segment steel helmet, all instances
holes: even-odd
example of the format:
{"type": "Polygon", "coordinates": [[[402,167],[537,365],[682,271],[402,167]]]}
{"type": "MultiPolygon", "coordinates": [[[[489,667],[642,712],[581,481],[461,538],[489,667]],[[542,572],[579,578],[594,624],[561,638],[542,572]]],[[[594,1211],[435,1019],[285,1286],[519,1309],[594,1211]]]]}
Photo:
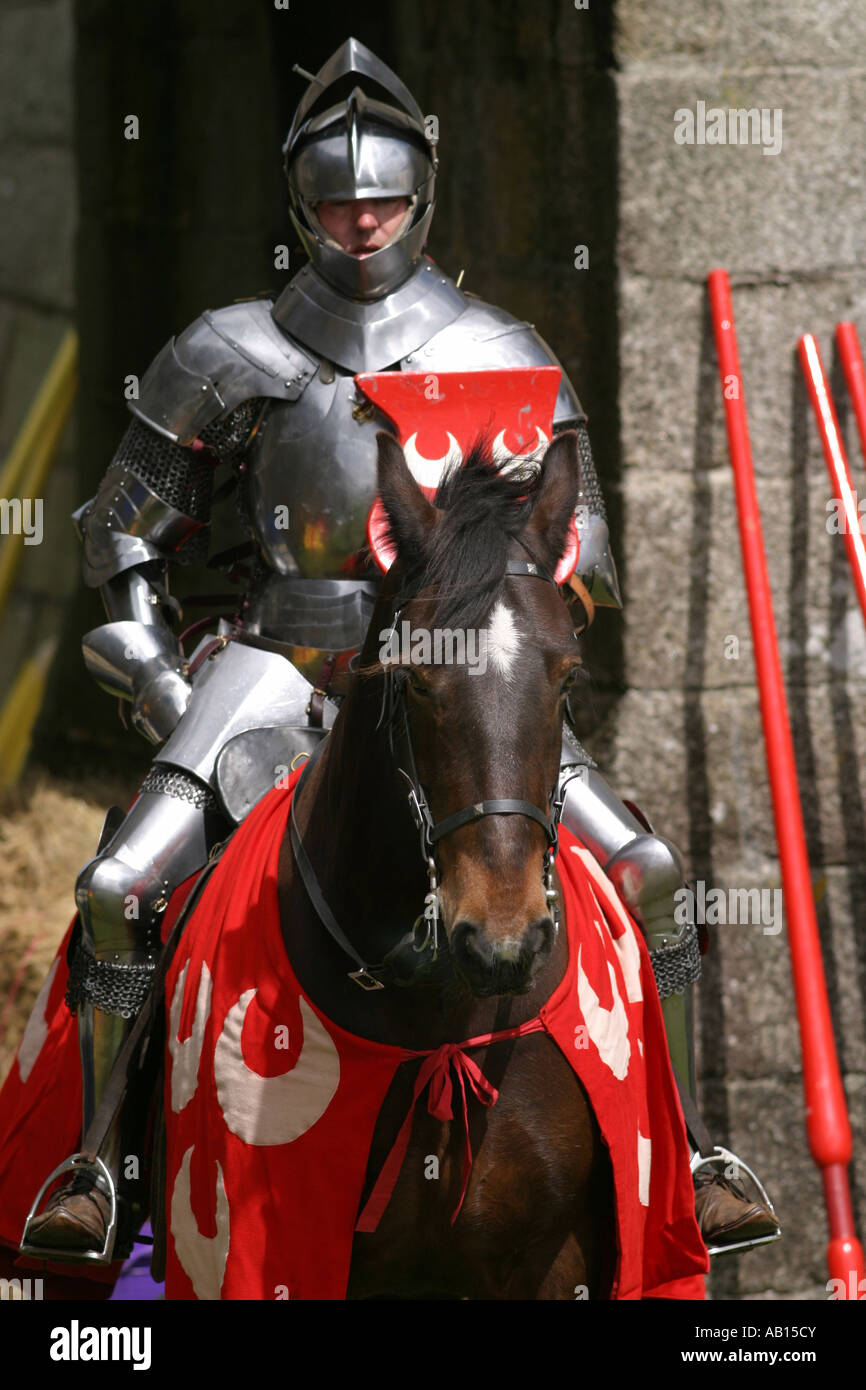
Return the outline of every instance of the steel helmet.
{"type": "Polygon", "coordinates": [[[437,161],[434,139],[426,134],[424,115],[400,79],[365,46],[351,37],[332,55],[313,79],[298,107],[282,151],[289,185],[292,221],[317,272],[340,292],[352,298],[377,299],[406,281],[423,250],[434,206],[434,190],[437,161]],[[346,251],[328,235],[315,212],[318,202],[401,197],[409,199],[406,215],[386,246],[360,259],[346,251]],[[328,104],[333,89],[355,74],[361,79],[344,100],[328,104]],[[365,88],[373,84],[394,100],[385,102],[365,88]]]}

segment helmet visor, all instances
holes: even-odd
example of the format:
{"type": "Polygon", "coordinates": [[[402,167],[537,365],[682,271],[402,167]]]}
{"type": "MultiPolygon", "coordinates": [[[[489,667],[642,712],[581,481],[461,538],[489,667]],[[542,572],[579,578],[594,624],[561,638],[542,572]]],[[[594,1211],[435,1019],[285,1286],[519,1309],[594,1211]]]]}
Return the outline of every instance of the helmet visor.
{"type": "Polygon", "coordinates": [[[388,132],[362,129],[353,147],[343,132],[332,132],[307,144],[293,161],[290,172],[290,187],[308,205],[323,201],[340,201],[364,198],[412,197],[428,182],[432,173],[430,157],[413,143],[388,132]]]}

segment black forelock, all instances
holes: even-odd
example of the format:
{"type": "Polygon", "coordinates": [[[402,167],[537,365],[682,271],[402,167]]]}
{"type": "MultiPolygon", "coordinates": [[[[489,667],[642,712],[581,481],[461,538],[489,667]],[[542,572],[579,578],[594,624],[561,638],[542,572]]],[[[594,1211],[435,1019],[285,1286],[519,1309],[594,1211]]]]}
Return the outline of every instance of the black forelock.
{"type": "Polygon", "coordinates": [[[529,519],[539,484],[540,470],[528,466],[504,473],[493,463],[492,446],[488,436],[474,442],[464,462],[451,468],[440,484],[433,503],[443,513],[421,554],[401,555],[404,579],[397,607],[424,588],[435,588],[436,596],[432,624],[441,628],[469,628],[483,625],[504,579],[509,539],[520,534],[529,519]]]}

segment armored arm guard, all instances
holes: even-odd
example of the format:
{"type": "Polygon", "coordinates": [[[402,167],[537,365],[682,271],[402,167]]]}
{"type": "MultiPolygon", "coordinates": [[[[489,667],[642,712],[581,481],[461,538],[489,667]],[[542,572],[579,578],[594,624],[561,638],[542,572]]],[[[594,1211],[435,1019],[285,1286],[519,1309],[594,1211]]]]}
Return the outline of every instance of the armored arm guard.
{"type": "MultiPolygon", "coordinates": [[[[547,362],[560,368],[562,376],[554,410],[554,434],[573,428],[577,432],[580,467],[580,487],[576,509],[576,520],[580,546],[577,573],[596,605],[622,608],[622,601],[617,573],[610,547],[606,508],[593,457],[587,425],[587,418],[572,384],[561,363],[546,342],[532,325],[510,321],[504,335],[500,324],[497,330],[502,336],[494,340],[504,363],[517,365],[525,361],[547,362]]],[[[483,305],[489,316],[492,312],[501,320],[511,319],[502,312],[483,305]]]]}
{"type": "Polygon", "coordinates": [[[171,604],[163,582],[168,557],[196,563],[206,552],[214,460],[229,461],[245,451],[269,398],[296,401],[319,365],[281,330],[271,316],[271,297],[266,296],[205,313],[163,347],[142,379],[139,398],[129,405],[136,419],[129,428],[95,498],[76,515],[85,548],[85,582],[102,590],[109,623],[84,637],[85,662],[103,688],[133,701],[133,724],[156,743],[166,738],[183,714],[189,694],[178,645],[160,609],[171,604]]]}
{"type": "Polygon", "coordinates": [[[576,509],[576,518],[580,547],[577,571],[596,605],[623,607],[616,567],[611,553],[606,508],[594,461],[587,424],[587,417],[568,377],[558,360],[542,338],[532,329],[533,337],[551,362],[562,369],[562,377],[554,414],[554,434],[573,428],[577,434],[580,469],[580,486],[576,509]]]}
{"type": "Polygon", "coordinates": [[[577,571],[595,603],[604,606],[622,607],[618,577],[610,546],[606,509],[593,458],[585,417],[573,426],[577,430],[580,468],[580,486],[576,515],[580,547],[577,571]]]}
{"type": "Polygon", "coordinates": [[[132,723],[152,742],[162,742],[184,713],[190,692],[178,643],[163,612],[174,605],[165,588],[168,558],[183,563],[201,563],[206,557],[215,461],[229,461],[243,450],[261,413],[263,400],[254,397],[202,430],[196,449],[184,448],[137,419],[131,423],[95,497],[74,515],[84,544],[84,577],[88,586],[100,589],[109,622],[84,636],[85,665],[104,690],[132,701],[132,723]]]}

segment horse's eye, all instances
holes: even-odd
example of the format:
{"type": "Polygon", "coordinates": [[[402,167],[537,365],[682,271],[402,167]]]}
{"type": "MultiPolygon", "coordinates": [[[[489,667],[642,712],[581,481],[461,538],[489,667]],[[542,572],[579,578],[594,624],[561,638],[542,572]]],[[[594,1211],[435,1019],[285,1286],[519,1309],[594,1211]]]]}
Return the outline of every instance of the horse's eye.
{"type": "Polygon", "coordinates": [[[580,668],[574,665],[563,682],[561,688],[563,695],[573,688],[577,682],[580,672],[580,668]]]}

